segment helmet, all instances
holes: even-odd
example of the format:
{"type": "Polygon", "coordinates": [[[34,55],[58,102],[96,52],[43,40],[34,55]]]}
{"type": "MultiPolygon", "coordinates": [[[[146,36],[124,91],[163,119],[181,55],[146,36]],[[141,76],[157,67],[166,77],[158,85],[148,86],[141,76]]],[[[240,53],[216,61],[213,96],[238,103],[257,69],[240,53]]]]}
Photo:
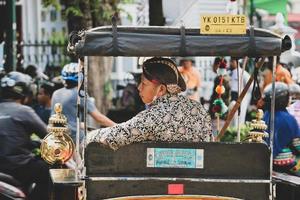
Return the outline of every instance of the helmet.
{"type": "MultiPolygon", "coordinates": [[[[289,89],[288,85],[282,82],[275,82],[275,109],[278,110],[286,108],[289,102],[289,89]]],[[[268,110],[270,108],[272,95],[272,84],[268,84],[264,90],[263,94],[263,98],[266,104],[268,110]]]]}
{"type": "Polygon", "coordinates": [[[289,91],[291,102],[292,103],[296,102],[295,101],[295,100],[300,99],[300,86],[298,84],[294,83],[292,84],[290,84],[289,87],[289,91]]]}
{"type": "Polygon", "coordinates": [[[19,97],[24,97],[29,94],[31,89],[30,87],[32,83],[32,80],[30,76],[19,72],[15,72],[15,71],[9,73],[1,79],[1,88],[4,94],[5,93],[12,93],[18,96],[19,97]]]}
{"type": "Polygon", "coordinates": [[[289,92],[291,96],[300,96],[300,86],[298,84],[294,83],[292,84],[290,84],[289,87],[289,92]]]}
{"type": "Polygon", "coordinates": [[[78,74],[79,70],[78,63],[68,63],[70,64],[66,64],[63,68],[61,73],[63,80],[67,80],[75,82],[79,81],[78,80],[78,74]]]}

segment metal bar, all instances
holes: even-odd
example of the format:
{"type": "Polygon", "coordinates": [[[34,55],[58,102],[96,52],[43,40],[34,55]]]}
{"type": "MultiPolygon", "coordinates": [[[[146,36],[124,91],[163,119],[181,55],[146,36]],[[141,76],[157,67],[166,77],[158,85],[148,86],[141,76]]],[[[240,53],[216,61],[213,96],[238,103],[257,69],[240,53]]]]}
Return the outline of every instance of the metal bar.
{"type": "MultiPolygon", "coordinates": [[[[238,96],[240,96],[241,90],[242,87],[243,89],[244,83],[243,85],[244,79],[243,77],[246,65],[247,65],[248,57],[246,57],[248,56],[244,57],[242,67],[241,77],[239,71],[238,73],[238,77],[239,81],[237,82],[239,82],[238,87],[238,96]]],[[[240,121],[241,115],[241,111],[239,108],[238,117],[238,127],[237,138],[237,142],[241,142],[241,126],[240,121]]],[[[239,69],[239,62],[238,64],[238,71],[239,69]]]]}
{"type": "MultiPolygon", "coordinates": [[[[243,79],[244,78],[240,77],[240,67],[238,59],[236,59],[237,65],[237,70],[238,86],[238,96],[240,96],[241,92],[241,78],[243,82],[243,79]]],[[[241,114],[240,109],[239,107],[238,112],[237,119],[235,119],[237,122],[237,142],[240,142],[240,112],[241,114]]],[[[242,101],[241,102],[242,104],[242,101]]]]}
{"type": "MultiPolygon", "coordinates": [[[[88,58],[86,55],[84,58],[84,138],[85,138],[86,138],[87,134],[87,106],[88,88],[88,58]]],[[[84,139],[84,141],[81,155],[82,157],[82,164],[84,167],[85,163],[84,152],[86,147],[86,143],[84,142],[87,140],[84,139]]],[[[85,169],[82,173],[82,176],[85,176],[85,169]]]]}
{"type": "MultiPolygon", "coordinates": [[[[270,177],[272,177],[273,165],[273,146],[274,130],[275,126],[274,122],[275,118],[275,86],[276,72],[277,58],[275,55],[273,58],[272,75],[272,91],[271,106],[271,110],[270,127],[270,164],[270,177]]],[[[273,192],[272,185],[270,185],[270,193],[273,200],[274,195],[273,192]]]]}
{"type": "Polygon", "coordinates": [[[80,94],[80,89],[81,79],[80,79],[83,66],[82,67],[82,63],[79,58],[78,61],[78,77],[77,94],[77,114],[76,119],[77,125],[76,132],[76,136],[75,147],[76,145],[75,152],[75,156],[72,157],[75,157],[75,163],[76,161],[75,167],[76,177],[77,177],[79,170],[78,161],[80,161],[80,146],[79,142],[80,136],[80,101],[80,97],[79,92],[80,94]]]}
{"type": "Polygon", "coordinates": [[[6,9],[8,10],[7,23],[7,28],[8,26],[6,33],[7,34],[5,48],[6,59],[5,60],[5,69],[7,72],[16,70],[16,4],[15,0],[9,0],[7,1],[6,2],[6,9]]]}
{"type": "Polygon", "coordinates": [[[265,179],[220,179],[200,178],[188,178],[168,177],[88,177],[85,179],[95,181],[145,181],[149,180],[168,181],[184,181],[199,182],[203,182],[230,183],[271,183],[271,180],[265,179]]]}
{"type": "Polygon", "coordinates": [[[273,180],[276,182],[282,182],[287,183],[289,184],[297,187],[300,186],[300,177],[294,176],[295,175],[284,174],[286,173],[273,172],[273,180]]]}

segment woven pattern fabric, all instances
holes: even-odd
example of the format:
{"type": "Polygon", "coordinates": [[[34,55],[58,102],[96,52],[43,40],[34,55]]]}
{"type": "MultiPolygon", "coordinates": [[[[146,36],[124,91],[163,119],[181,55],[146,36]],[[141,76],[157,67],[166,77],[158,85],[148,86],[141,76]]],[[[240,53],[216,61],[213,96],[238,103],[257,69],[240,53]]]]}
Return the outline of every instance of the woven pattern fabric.
{"type": "Polygon", "coordinates": [[[183,141],[190,142],[211,141],[212,137],[211,120],[209,115],[200,103],[189,99],[181,95],[175,95],[167,94],[155,100],[148,109],[141,112],[130,120],[112,127],[93,131],[87,135],[87,143],[94,142],[101,142],[105,141],[112,149],[116,150],[122,146],[136,142],[147,141],[185,142],[183,141]]]}

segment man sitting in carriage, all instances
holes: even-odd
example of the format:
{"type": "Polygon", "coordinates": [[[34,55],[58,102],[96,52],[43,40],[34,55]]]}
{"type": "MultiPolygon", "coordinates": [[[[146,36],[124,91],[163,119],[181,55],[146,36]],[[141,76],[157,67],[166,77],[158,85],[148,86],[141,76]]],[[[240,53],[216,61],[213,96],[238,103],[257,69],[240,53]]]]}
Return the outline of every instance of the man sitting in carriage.
{"type": "Polygon", "coordinates": [[[141,112],[131,119],[123,123],[108,128],[96,130],[87,134],[87,143],[93,142],[97,142],[105,144],[115,150],[124,145],[136,142],[147,141],[156,141],[179,142],[179,141],[190,142],[211,141],[212,137],[211,120],[209,115],[200,103],[178,94],[186,89],[186,85],[175,64],[171,59],[159,57],[154,57],[143,62],[143,72],[141,82],[138,87],[139,93],[143,102],[148,105],[148,109],[141,112]]]}

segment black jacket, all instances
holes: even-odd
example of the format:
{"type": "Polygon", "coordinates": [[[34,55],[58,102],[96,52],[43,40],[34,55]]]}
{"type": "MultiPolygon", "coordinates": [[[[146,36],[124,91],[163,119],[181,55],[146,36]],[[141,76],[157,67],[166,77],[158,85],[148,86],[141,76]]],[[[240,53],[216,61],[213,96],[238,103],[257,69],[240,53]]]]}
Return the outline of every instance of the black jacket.
{"type": "Polygon", "coordinates": [[[16,168],[21,165],[27,164],[34,156],[31,152],[31,141],[30,136],[33,132],[38,135],[42,138],[47,134],[46,123],[45,125],[32,108],[13,102],[1,102],[0,105],[0,170],[11,170],[16,168]]]}

